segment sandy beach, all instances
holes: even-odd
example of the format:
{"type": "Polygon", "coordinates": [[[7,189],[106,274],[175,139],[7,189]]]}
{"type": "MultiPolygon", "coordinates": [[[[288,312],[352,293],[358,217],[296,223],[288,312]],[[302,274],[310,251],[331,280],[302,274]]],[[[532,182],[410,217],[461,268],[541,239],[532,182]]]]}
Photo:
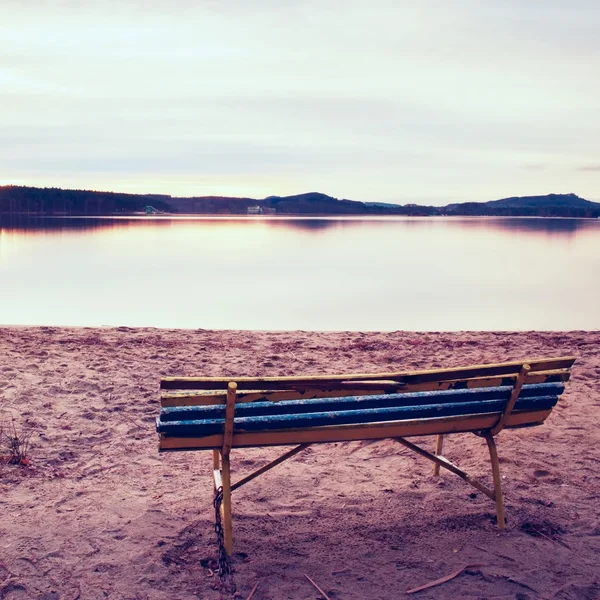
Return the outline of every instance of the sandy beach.
{"type": "MultiPolygon", "coordinates": [[[[564,395],[544,426],[501,433],[498,439],[508,524],[504,533],[495,528],[493,502],[448,472],[434,479],[430,463],[392,441],[350,442],[312,447],[234,493],[235,580],[241,599],[259,582],[253,600],[314,599],[321,597],[304,576],[314,579],[333,600],[399,598],[412,588],[474,564],[456,579],[411,597],[419,598],[600,599],[600,332],[438,333],[354,333],[266,332],[105,328],[6,327],[0,329],[0,419],[31,433],[30,466],[0,465],[0,599],[54,600],[220,598],[208,567],[218,552],[213,527],[211,457],[209,451],[158,455],[154,422],[159,406],[158,380],[164,375],[277,375],[430,368],[546,356],[573,355],[578,357],[564,395]]],[[[470,433],[447,437],[445,454],[475,476],[491,481],[486,445],[470,433]]],[[[282,449],[233,450],[233,472],[243,475],[276,457],[282,449]]],[[[433,449],[433,438],[412,440],[433,449]]]]}

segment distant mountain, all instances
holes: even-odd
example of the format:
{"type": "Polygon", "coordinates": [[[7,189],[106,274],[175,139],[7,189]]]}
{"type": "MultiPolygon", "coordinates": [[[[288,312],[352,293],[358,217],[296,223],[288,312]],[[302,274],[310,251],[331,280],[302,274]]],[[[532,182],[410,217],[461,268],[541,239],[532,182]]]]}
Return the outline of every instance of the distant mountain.
{"type": "Polygon", "coordinates": [[[384,207],[395,207],[402,206],[395,203],[375,202],[367,202],[363,203],[367,206],[384,207]]]}
{"type": "Polygon", "coordinates": [[[0,215],[81,215],[94,216],[99,215],[132,214],[159,211],[167,213],[192,214],[255,214],[316,215],[399,215],[422,216],[451,215],[484,216],[527,216],[600,217],[600,203],[591,202],[572,194],[552,194],[544,196],[515,197],[485,202],[454,203],[443,207],[424,206],[415,204],[402,205],[376,202],[363,202],[345,199],[338,199],[319,192],[313,192],[289,196],[269,196],[263,199],[244,197],[205,196],[197,197],[173,197],[161,194],[128,194],[79,190],[65,190],[58,188],[39,188],[19,186],[0,186],[0,215]]]}
{"type": "Polygon", "coordinates": [[[575,208],[597,208],[600,204],[581,198],[573,193],[567,194],[550,194],[543,196],[536,196],[514,197],[486,202],[487,206],[498,207],[530,207],[557,206],[575,208]]]}
{"type": "Polygon", "coordinates": [[[374,211],[368,206],[362,202],[343,199],[338,199],[319,192],[312,192],[284,197],[275,196],[271,196],[262,201],[267,208],[274,209],[277,213],[292,214],[368,214],[374,211]]]}
{"type": "Polygon", "coordinates": [[[551,194],[540,196],[513,197],[480,203],[459,203],[447,205],[443,210],[449,215],[496,216],[532,216],[565,217],[587,217],[592,218],[600,216],[600,203],[592,202],[571,193],[569,194],[551,194]]]}

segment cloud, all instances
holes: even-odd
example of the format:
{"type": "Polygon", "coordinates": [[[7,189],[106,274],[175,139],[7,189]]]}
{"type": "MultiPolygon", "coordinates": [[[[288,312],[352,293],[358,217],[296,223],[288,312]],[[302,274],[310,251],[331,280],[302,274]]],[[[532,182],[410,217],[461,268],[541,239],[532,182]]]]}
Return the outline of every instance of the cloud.
{"type": "Polygon", "coordinates": [[[538,171],[545,170],[549,167],[548,166],[547,164],[539,163],[535,163],[531,164],[523,164],[521,168],[528,171],[538,171]]]}
{"type": "Polygon", "coordinates": [[[588,165],[579,167],[575,169],[576,171],[585,172],[600,172],[600,164],[596,165],[588,165]]]}

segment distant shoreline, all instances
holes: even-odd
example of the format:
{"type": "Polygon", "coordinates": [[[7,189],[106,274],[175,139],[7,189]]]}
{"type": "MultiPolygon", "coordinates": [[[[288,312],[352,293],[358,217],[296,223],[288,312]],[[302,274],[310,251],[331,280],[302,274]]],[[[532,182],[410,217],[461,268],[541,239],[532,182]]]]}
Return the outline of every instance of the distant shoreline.
{"type": "Polygon", "coordinates": [[[24,213],[0,213],[0,220],[4,218],[29,219],[105,219],[174,220],[193,220],[210,219],[260,221],[293,220],[395,220],[416,219],[420,220],[431,219],[441,220],[449,219],[554,219],[595,221],[599,217],[552,215],[506,215],[500,214],[478,215],[449,215],[445,214],[429,215],[375,214],[323,214],[315,213],[311,214],[283,213],[271,215],[227,214],[219,213],[181,213],[147,214],[135,212],[133,213],[120,213],[100,215],[70,214],[24,213]]]}
{"type": "Polygon", "coordinates": [[[381,202],[367,202],[337,198],[318,192],[311,192],[288,196],[268,196],[262,199],[218,196],[176,197],[157,194],[131,194],[82,190],[68,190],[57,188],[39,188],[20,186],[0,186],[0,215],[57,216],[110,216],[169,215],[280,216],[316,217],[335,216],[476,216],[513,217],[561,217],[594,218],[600,217],[600,203],[587,200],[573,193],[515,197],[483,202],[456,202],[441,206],[422,205],[411,203],[401,205],[381,202]]]}

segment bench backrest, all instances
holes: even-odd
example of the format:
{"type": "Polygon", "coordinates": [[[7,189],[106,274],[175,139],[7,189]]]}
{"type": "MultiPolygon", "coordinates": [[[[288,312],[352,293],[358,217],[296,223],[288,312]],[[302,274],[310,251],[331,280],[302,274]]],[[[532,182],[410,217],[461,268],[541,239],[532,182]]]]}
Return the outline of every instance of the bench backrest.
{"type": "Polygon", "coordinates": [[[161,414],[156,424],[161,437],[160,450],[220,447],[223,443],[228,383],[236,382],[235,417],[232,445],[245,446],[376,438],[492,428],[503,417],[502,426],[512,427],[539,424],[549,415],[570,376],[575,357],[560,357],[454,368],[419,371],[287,377],[166,377],[161,380],[161,414]]]}

